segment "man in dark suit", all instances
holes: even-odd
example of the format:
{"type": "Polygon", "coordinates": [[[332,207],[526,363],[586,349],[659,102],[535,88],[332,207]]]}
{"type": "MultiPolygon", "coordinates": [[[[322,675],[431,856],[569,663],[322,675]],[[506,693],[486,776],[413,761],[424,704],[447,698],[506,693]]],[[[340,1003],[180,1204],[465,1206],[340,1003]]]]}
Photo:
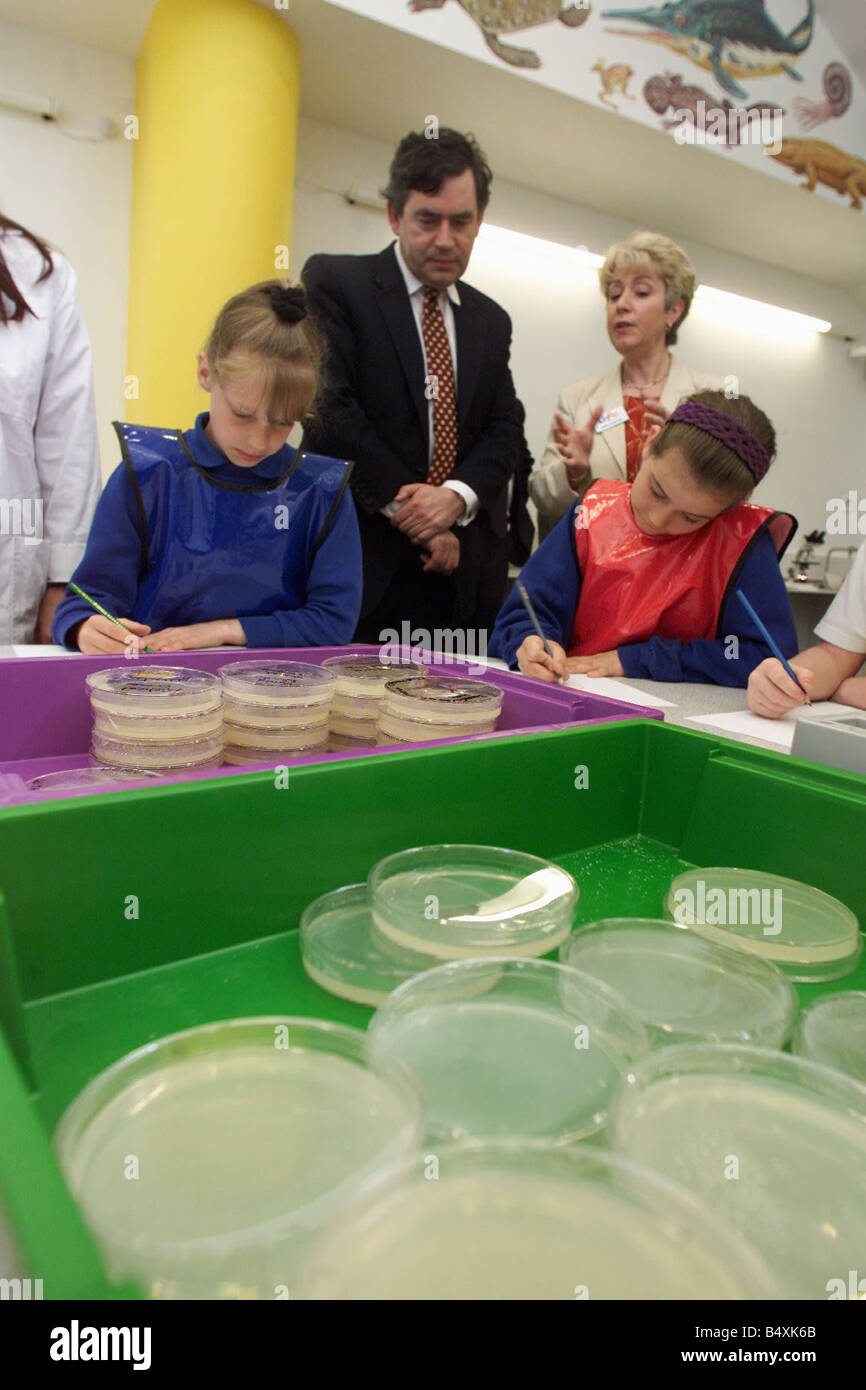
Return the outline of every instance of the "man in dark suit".
{"type": "Polygon", "coordinates": [[[386,195],[388,219],[396,241],[380,254],[360,256],[313,255],[302,272],[313,314],[328,337],[327,386],[314,420],[308,423],[307,439],[315,451],[355,461],[351,484],[358,511],[364,555],[364,596],[356,640],[376,642],[405,621],[432,634],[437,629],[488,629],[503,600],[507,571],[508,482],[522,448],[521,415],[509,368],[511,321],[500,305],[461,281],[489,198],[491,172],[475,140],[443,127],[435,140],[414,132],[402,139],[392,162],[386,195]]]}

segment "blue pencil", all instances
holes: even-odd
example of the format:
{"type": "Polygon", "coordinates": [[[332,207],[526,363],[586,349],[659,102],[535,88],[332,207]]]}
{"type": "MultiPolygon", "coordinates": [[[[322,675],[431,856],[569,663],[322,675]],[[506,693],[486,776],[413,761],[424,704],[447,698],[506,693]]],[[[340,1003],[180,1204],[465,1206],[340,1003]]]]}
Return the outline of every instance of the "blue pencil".
{"type": "Polygon", "coordinates": [[[753,607],[742,591],[738,589],[735,593],[774,654],[783,666],[786,672],[794,681],[804,694],[807,704],[811,704],[808,694],[800,682],[795,672],[783,655],[777,644],[755,611],[753,607]]]}

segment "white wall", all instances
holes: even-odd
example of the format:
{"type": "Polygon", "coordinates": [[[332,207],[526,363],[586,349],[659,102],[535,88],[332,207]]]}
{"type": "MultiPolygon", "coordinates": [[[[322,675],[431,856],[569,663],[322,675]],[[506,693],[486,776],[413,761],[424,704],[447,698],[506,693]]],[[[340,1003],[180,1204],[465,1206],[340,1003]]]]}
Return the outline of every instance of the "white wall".
{"type": "Polygon", "coordinates": [[[124,404],[122,392],[125,357],[132,144],[124,138],[99,142],[72,137],[92,130],[97,119],[106,115],[118,120],[133,110],[134,61],[55,38],[0,20],[0,89],[54,97],[60,102],[60,126],[0,108],[0,210],[58,247],[71,261],[78,276],[80,300],[93,346],[96,407],[104,476],[119,462],[111,420],[123,417],[124,404]]]}
{"type": "MultiPolygon", "coordinates": [[[[0,21],[0,87],[55,96],[61,104],[62,128],[0,109],[0,209],[59,245],[77,268],[81,301],[93,342],[97,409],[105,474],[118,459],[110,421],[121,416],[125,345],[132,145],[124,139],[98,143],[70,138],[106,115],[119,120],[134,107],[134,61],[0,21]]],[[[854,488],[866,495],[863,440],[866,435],[866,367],[848,360],[844,343],[826,336],[805,345],[754,339],[739,329],[719,328],[693,310],[676,350],[696,368],[739,377],[741,385],[774,418],[781,441],[779,461],[756,497],[794,510],[804,531],[825,525],[827,500],[854,488]]],[[[601,299],[593,280],[570,280],[531,256],[510,261],[478,242],[467,278],[506,306],[514,321],[513,367],[517,388],[527,408],[527,434],[534,453],[542,449],[558,389],[579,376],[605,371],[616,360],[605,333],[601,299]]],[[[377,187],[384,181],[392,149],[387,145],[304,118],[301,122],[293,239],[293,263],[296,273],[312,251],[376,251],[391,239],[383,214],[348,206],[338,194],[352,182],[377,187]]],[[[665,229],[684,243],[706,283],[829,318],[852,311],[844,291],[690,241],[687,227],[673,225],[665,229]]],[[[488,220],[519,231],[600,251],[632,227],[575,199],[555,199],[496,179],[488,220]]],[[[866,315],[859,314],[861,336],[866,337],[866,315]]]]}
{"type": "MultiPolygon", "coordinates": [[[[754,494],[755,500],[791,510],[800,520],[800,533],[826,528],[827,502],[855,487],[866,498],[866,366],[848,359],[846,343],[827,335],[811,335],[805,341],[769,339],[710,319],[706,311],[693,308],[675,350],[697,370],[739,377],[740,389],[769,414],[777,429],[780,449],[775,467],[754,494]]],[[[579,277],[531,255],[514,257],[478,241],[466,278],[509,310],[514,326],[512,363],[516,386],[527,410],[527,439],[536,458],[542,450],[559,389],[576,379],[608,370],[617,359],[605,332],[603,306],[596,279],[579,277]]],[[[384,144],[307,119],[301,122],[292,250],[294,274],[313,251],[362,253],[379,250],[392,239],[383,213],[347,205],[338,192],[354,184],[376,189],[385,182],[392,149],[384,144]]],[[[839,289],[691,241],[682,227],[658,227],[681,242],[693,260],[700,279],[716,287],[831,320],[843,310],[850,322],[851,304],[839,289]]],[[[597,253],[635,228],[577,202],[560,200],[495,179],[487,218],[489,222],[567,245],[584,244],[597,253]]],[[[866,335],[866,315],[861,314],[861,336],[866,335]]]]}

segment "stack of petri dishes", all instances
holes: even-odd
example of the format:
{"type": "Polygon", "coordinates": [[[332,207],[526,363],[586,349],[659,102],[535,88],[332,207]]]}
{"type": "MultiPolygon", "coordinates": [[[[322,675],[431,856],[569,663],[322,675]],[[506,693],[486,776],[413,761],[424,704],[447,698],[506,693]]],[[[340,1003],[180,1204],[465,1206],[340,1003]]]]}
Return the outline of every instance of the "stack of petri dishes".
{"type": "Polygon", "coordinates": [[[116,667],[93,672],[86,681],[93,717],[91,753],[96,761],[108,767],[170,772],[221,765],[223,742],[222,690],[217,676],[188,667],[154,666],[116,667]]]}
{"type": "Polygon", "coordinates": [[[415,743],[489,732],[495,729],[502,708],[503,692],[497,685],[468,678],[452,678],[422,675],[387,682],[379,723],[378,744],[415,743]]]}
{"type": "Polygon", "coordinates": [[[321,666],[286,660],[260,660],[232,663],[220,668],[219,675],[222,681],[225,728],[225,762],[234,765],[268,762],[286,755],[322,751],[328,743],[330,710],[336,684],[336,675],[321,666]]]}
{"type": "Polygon", "coordinates": [[[317,985],[340,997],[370,1006],[380,1005],[395,988],[445,961],[470,958],[542,956],[562,944],[570,933],[579,887],[565,870],[536,856],[495,846],[445,845],[415,848],[388,856],[372,867],[366,884],[352,884],[325,894],[310,903],[301,917],[300,934],[304,968],[317,985]]]}
{"type": "Polygon", "coordinates": [[[376,653],[367,655],[351,655],[332,657],[323,662],[324,667],[333,670],[336,676],[336,687],[331,707],[329,748],[334,751],[373,746],[378,744],[378,722],[386,691],[386,684],[393,680],[427,674],[423,664],[409,660],[390,661],[376,653]]]}

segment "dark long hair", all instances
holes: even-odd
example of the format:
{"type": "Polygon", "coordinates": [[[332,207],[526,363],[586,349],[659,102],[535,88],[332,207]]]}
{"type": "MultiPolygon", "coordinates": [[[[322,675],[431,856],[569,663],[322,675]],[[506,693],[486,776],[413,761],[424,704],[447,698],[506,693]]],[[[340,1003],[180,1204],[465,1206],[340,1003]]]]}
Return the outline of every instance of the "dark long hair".
{"type": "Polygon", "coordinates": [[[44,264],[37,284],[50,276],[54,268],[51,252],[47,243],[16,222],[0,214],[0,324],[4,325],[11,321],[19,321],[29,314],[36,317],[13,278],[4,257],[2,247],[2,235],[8,232],[18,232],[28,239],[40,253],[44,264]],[[11,314],[7,313],[3,300],[3,296],[11,300],[14,307],[11,314]]]}

